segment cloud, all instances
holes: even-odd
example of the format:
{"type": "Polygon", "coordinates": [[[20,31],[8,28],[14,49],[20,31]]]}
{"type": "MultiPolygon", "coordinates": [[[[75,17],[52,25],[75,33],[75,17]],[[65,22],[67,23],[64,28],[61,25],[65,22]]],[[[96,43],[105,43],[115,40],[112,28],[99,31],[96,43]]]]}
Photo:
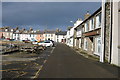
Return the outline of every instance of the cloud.
{"type": "MultiPolygon", "coordinates": [[[[2,10],[3,16],[2,14],[3,25],[9,25],[14,26],[21,25],[38,25],[42,26],[47,25],[49,29],[55,28],[60,26],[67,26],[71,25],[70,21],[72,20],[73,21],[77,20],[77,18],[84,18],[84,14],[88,11],[90,11],[90,13],[92,13],[99,8],[101,4],[99,3],[92,3],[80,2],[76,3],[74,2],[70,3],[62,2],[4,2],[2,6],[3,12],[2,10]]],[[[38,28],[35,26],[34,26],[34,28],[38,28]]],[[[59,27],[61,28],[63,27],[59,27]]]]}

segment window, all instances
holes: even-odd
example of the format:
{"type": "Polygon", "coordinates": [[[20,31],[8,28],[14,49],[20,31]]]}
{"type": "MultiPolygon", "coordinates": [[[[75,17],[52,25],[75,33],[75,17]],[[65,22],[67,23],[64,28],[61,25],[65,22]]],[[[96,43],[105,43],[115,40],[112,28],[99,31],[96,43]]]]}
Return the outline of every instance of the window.
{"type": "Polygon", "coordinates": [[[97,15],[96,18],[96,28],[102,27],[101,26],[101,13],[97,15]]]}
{"type": "Polygon", "coordinates": [[[86,51],[88,47],[88,43],[86,39],[84,39],[84,48],[86,51]]]}
{"type": "Polygon", "coordinates": [[[89,27],[88,29],[89,25],[87,21],[85,24],[85,32],[89,32],[88,31],[89,27]]]}
{"type": "Polygon", "coordinates": [[[50,37],[50,33],[48,36],[50,37]]]}
{"type": "Polygon", "coordinates": [[[90,20],[90,30],[93,30],[94,28],[94,18],[90,20]]]}
{"type": "Polygon", "coordinates": [[[31,33],[30,36],[31,38],[31,33]]]}
{"type": "Polygon", "coordinates": [[[53,34],[51,34],[51,37],[53,37],[53,34]]]}
{"type": "Polygon", "coordinates": [[[84,28],[86,27],[83,27],[82,30],[84,33],[85,29],[84,28]]]}
{"type": "Polygon", "coordinates": [[[96,55],[100,55],[101,51],[101,37],[96,37],[95,40],[95,53],[96,55]]]}
{"type": "Polygon", "coordinates": [[[77,32],[77,36],[80,36],[80,38],[82,33],[81,30],[80,28],[77,32]]]}
{"type": "Polygon", "coordinates": [[[79,48],[81,48],[81,39],[79,39],[79,48]]]}

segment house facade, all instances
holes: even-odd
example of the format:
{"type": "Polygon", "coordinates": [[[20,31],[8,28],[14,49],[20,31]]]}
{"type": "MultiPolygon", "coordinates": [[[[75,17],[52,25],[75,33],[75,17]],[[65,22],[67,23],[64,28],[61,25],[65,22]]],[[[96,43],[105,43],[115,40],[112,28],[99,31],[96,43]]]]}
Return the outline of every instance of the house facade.
{"type": "Polygon", "coordinates": [[[81,51],[83,51],[90,55],[98,57],[100,62],[107,62],[111,64],[116,64],[114,65],[120,66],[120,40],[119,33],[120,27],[119,29],[120,23],[120,1],[108,0],[103,0],[102,5],[98,10],[91,15],[86,17],[85,20],[83,22],[76,27],[74,27],[74,31],[70,31],[73,30],[73,27],[68,29],[67,34],[67,43],[68,45],[78,49],[81,51]],[[72,39],[73,41],[70,45],[70,39],[72,39]],[[73,39],[71,37],[73,36],[73,39]],[[71,36],[70,33],[72,34],[71,36]],[[71,33],[73,32],[75,33],[71,33]],[[74,34],[74,37],[73,35],[74,34]]]}
{"type": "Polygon", "coordinates": [[[56,31],[45,31],[43,35],[44,36],[44,40],[51,40],[55,41],[55,35],[56,31]]]}
{"type": "Polygon", "coordinates": [[[120,35],[119,37],[120,31],[120,1],[116,1],[112,0],[114,1],[110,3],[110,13],[111,17],[110,15],[111,21],[110,19],[111,23],[111,26],[110,24],[111,28],[111,38],[110,36],[111,41],[110,54],[111,54],[110,58],[111,56],[110,61],[111,63],[116,65],[120,66],[120,35]]]}
{"type": "Polygon", "coordinates": [[[55,38],[56,40],[54,41],[61,43],[66,43],[66,33],[68,32],[64,31],[60,31],[55,33],[55,38]]]}
{"type": "Polygon", "coordinates": [[[0,38],[9,39],[13,39],[13,32],[16,30],[9,27],[4,27],[0,29],[0,38]]]}
{"type": "Polygon", "coordinates": [[[44,34],[43,36],[44,32],[43,31],[39,31],[37,32],[36,33],[36,40],[39,41],[44,41],[44,34]]]}
{"type": "Polygon", "coordinates": [[[76,42],[76,40],[74,36],[75,34],[75,29],[78,25],[82,23],[82,19],[78,19],[74,24],[74,26],[72,27],[68,27],[67,36],[66,34],[67,40],[66,42],[68,43],[66,44],[72,47],[74,47],[74,45],[76,42]]]}
{"type": "Polygon", "coordinates": [[[101,9],[100,7],[97,11],[87,18],[79,25],[75,28],[75,41],[76,39],[74,46],[75,44],[75,48],[80,49],[91,55],[93,55],[100,56],[101,50],[101,9]]]}

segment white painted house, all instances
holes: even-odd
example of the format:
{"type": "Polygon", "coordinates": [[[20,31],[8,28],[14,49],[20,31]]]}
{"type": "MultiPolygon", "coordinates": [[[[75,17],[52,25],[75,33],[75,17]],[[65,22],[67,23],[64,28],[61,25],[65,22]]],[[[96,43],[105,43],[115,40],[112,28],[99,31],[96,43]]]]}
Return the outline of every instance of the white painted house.
{"type": "Polygon", "coordinates": [[[55,36],[55,41],[61,43],[65,43],[66,41],[66,33],[68,32],[64,31],[60,31],[58,32],[55,33],[56,38],[55,36]]]}
{"type": "Polygon", "coordinates": [[[44,40],[51,40],[55,41],[55,35],[56,31],[45,31],[43,35],[44,36],[44,40]]]}
{"type": "MultiPolygon", "coordinates": [[[[82,23],[82,19],[78,19],[74,24],[74,26],[69,28],[67,32],[67,38],[68,42],[67,40],[67,45],[71,46],[72,48],[74,45],[74,29],[79,25],[82,23]]],[[[75,42],[76,44],[76,39],[75,42]]]]}

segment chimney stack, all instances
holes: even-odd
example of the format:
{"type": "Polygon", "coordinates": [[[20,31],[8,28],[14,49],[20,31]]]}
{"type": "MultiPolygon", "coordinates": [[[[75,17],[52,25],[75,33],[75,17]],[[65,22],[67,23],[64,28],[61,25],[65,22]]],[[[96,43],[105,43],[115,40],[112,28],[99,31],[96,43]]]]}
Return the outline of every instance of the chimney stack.
{"type": "Polygon", "coordinates": [[[87,11],[86,15],[85,13],[84,19],[87,19],[90,15],[89,11],[87,11]]]}

